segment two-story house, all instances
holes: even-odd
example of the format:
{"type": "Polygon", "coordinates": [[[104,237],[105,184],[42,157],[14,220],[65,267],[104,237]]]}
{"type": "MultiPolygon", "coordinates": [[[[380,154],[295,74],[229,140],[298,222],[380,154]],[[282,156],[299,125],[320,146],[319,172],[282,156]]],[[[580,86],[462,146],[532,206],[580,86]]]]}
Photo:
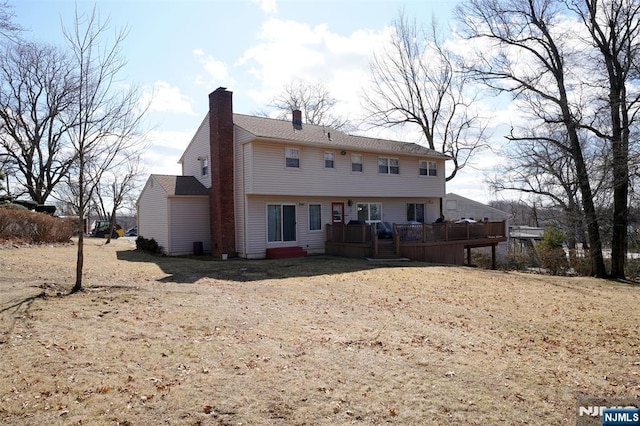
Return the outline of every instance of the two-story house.
{"type": "Polygon", "coordinates": [[[232,113],[232,92],[220,87],[209,95],[209,111],[181,158],[183,176],[151,175],[138,200],[139,236],[156,239],[167,255],[188,254],[198,247],[217,256],[238,256],[248,258],[262,258],[281,248],[293,248],[299,252],[320,253],[325,252],[326,226],[351,222],[431,223],[441,216],[445,191],[445,162],[449,157],[418,144],[350,135],[330,128],[302,123],[300,111],[294,111],[291,121],[244,115],[232,113]]]}

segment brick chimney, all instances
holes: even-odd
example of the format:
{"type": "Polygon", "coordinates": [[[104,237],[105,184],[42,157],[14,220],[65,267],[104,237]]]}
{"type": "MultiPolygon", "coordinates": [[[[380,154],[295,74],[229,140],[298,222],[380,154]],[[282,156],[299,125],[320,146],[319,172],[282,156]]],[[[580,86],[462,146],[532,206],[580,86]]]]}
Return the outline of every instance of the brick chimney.
{"type": "Polygon", "coordinates": [[[292,112],[292,124],[295,130],[302,130],[302,114],[301,110],[295,108],[292,112]]]}
{"type": "Polygon", "coordinates": [[[232,93],[221,87],[209,94],[209,119],[210,141],[211,175],[210,202],[210,221],[212,248],[212,255],[219,256],[226,254],[231,257],[236,255],[235,236],[234,191],[234,151],[232,93]]]}

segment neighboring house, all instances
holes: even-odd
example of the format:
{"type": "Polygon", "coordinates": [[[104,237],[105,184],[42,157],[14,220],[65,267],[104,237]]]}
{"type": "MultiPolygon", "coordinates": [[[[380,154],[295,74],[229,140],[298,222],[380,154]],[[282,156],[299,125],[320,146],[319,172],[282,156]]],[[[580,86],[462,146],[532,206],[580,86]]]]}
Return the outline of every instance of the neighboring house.
{"type": "Polygon", "coordinates": [[[170,255],[179,255],[192,254],[195,247],[202,247],[202,251],[211,251],[211,238],[209,220],[209,191],[205,186],[192,176],[171,176],[155,174],[150,176],[137,202],[138,218],[138,235],[155,239],[161,247],[163,253],[170,255]]]}
{"type": "MultiPolygon", "coordinates": [[[[451,221],[456,221],[464,219],[471,219],[478,222],[489,221],[505,221],[505,229],[508,229],[510,215],[503,211],[454,193],[447,193],[445,199],[443,212],[446,220],[451,221]]],[[[505,256],[508,252],[509,244],[508,240],[498,244],[497,249],[498,256],[505,256]]]]}
{"type": "Polygon", "coordinates": [[[349,135],[333,129],[302,123],[300,111],[294,111],[291,121],[236,114],[232,112],[232,93],[220,87],[209,95],[210,109],[181,158],[183,176],[151,176],[138,201],[139,235],[156,239],[168,254],[186,253],[194,242],[204,241],[204,250],[216,256],[228,255],[249,258],[275,257],[278,252],[288,250],[289,255],[324,252],[328,225],[344,224],[354,220],[372,223],[383,221],[394,223],[420,222],[431,223],[441,216],[445,191],[445,163],[447,156],[417,144],[349,135]],[[178,182],[189,180],[193,192],[186,194],[178,190],[178,182]],[[162,182],[177,182],[173,187],[162,182]],[[210,230],[210,238],[203,235],[210,230]]]}
{"type": "Polygon", "coordinates": [[[538,242],[540,242],[544,233],[544,228],[528,226],[510,226],[509,231],[510,249],[515,253],[524,253],[526,254],[534,252],[534,249],[538,242]]]}

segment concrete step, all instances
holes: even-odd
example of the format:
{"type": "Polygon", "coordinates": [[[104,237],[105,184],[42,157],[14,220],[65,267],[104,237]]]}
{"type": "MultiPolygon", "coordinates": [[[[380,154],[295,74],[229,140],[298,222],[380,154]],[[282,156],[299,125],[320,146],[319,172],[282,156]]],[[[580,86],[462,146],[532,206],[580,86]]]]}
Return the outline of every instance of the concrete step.
{"type": "Polygon", "coordinates": [[[269,259],[296,258],[299,257],[307,257],[307,252],[297,245],[292,247],[288,247],[272,248],[267,249],[266,254],[266,258],[269,259]]]}

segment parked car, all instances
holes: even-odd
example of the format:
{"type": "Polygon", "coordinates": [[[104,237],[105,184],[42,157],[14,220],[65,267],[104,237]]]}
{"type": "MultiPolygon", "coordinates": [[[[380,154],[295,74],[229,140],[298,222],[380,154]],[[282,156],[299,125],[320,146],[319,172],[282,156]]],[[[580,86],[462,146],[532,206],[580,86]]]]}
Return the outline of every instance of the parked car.
{"type": "Polygon", "coordinates": [[[124,235],[127,236],[137,236],[137,226],[133,226],[133,227],[128,229],[125,233],[124,235]]]}
{"type": "Polygon", "coordinates": [[[455,222],[458,224],[471,223],[477,223],[477,221],[473,219],[468,218],[464,218],[455,222]]]}

